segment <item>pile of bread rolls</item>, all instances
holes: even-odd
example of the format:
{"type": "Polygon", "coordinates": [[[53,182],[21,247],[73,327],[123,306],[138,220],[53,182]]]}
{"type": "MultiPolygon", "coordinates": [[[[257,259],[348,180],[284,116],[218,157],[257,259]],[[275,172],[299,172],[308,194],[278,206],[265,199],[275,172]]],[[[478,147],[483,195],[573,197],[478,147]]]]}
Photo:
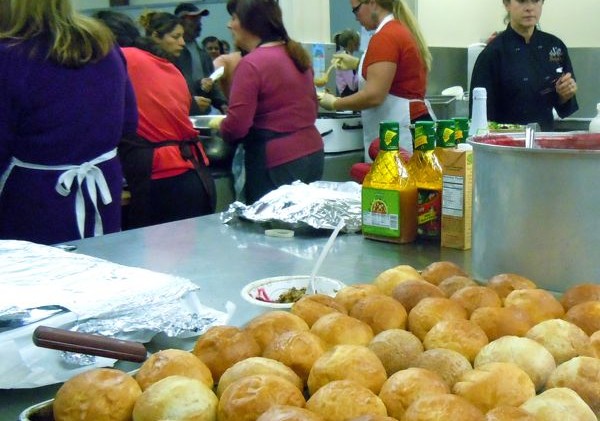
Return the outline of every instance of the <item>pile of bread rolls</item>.
{"type": "Polygon", "coordinates": [[[55,421],[93,420],[132,421],[184,420],[189,421],[486,421],[597,421],[600,408],[600,285],[582,284],[570,288],[559,299],[530,280],[514,274],[500,274],[479,285],[458,266],[449,262],[434,262],[420,272],[406,264],[383,271],[372,283],[346,286],[333,297],[307,294],[294,304],[290,311],[269,311],[253,319],[243,327],[214,326],[198,339],[192,352],[168,349],[152,355],[134,376],[112,369],[95,369],[67,380],[57,393],[53,406],[55,421]]]}

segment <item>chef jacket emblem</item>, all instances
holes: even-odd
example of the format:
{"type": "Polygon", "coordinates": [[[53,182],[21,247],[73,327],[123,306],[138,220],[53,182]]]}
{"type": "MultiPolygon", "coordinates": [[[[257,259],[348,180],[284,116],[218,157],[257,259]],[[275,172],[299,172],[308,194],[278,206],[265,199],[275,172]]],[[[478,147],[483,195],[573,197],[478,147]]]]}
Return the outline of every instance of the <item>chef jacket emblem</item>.
{"type": "Polygon", "coordinates": [[[563,52],[561,48],[559,47],[552,47],[549,53],[549,61],[553,63],[562,63],[563,59],[563,52]]]}

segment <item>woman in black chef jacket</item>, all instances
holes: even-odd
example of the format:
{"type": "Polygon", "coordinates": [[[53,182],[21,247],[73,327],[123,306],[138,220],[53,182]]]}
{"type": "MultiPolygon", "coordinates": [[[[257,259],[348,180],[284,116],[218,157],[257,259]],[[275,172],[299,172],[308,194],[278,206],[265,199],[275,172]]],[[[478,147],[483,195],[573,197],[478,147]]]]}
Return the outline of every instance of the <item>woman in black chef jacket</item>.
{"type": "Polygon", "coordinates": [[[579,109],[576,98],[577,85],[566,46],[560,39],[553,35],[541,31],[537,27],[542,11],[544,0],[502,0],[509,17],[507,29],[492,39],[479,56],[473,69],[470,92],[476,87],[484,87],[487,91],[487,116],[490,121],[508,124],[521,124],[538,123],[543,131],[553,130],[553,107],[561,118],[567,117],[579,109]]]}

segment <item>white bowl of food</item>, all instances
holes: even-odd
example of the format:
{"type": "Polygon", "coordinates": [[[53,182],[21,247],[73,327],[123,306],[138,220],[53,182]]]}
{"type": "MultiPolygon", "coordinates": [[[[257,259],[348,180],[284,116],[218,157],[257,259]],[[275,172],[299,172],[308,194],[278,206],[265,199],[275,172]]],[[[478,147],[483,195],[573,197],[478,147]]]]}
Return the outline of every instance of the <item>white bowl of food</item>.
{"type": "MultiPolygon", "coordinates": [[[[298,300],[310,290],[310,276],[306,275],[293,275],[291,276],[280,276],[261,279],[247,284],[241,291],[242,298],[251,303],[259,306],[282,309],[291,308],[294,302],[298,300]]],[[[340,281],[334,279],[321,276],[315,276],[315,293],[331,296],[335,296],[338,291],[346,286],[345,284],[340,281]]]]}

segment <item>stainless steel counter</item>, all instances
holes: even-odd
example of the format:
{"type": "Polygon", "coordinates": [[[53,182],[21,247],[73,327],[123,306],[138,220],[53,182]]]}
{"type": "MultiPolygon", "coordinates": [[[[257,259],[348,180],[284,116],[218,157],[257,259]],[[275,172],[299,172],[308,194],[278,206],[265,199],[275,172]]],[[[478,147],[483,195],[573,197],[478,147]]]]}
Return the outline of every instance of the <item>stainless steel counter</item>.
{"type": "MultiPolygon", "coordinates": [[[[268,309],[252,305],[241,298],[240,289],[249,282],[271,276],[309,274],[315,261],[328,238],[330,231],[297,233],[292,239],[264,236],[264,226],[243,221],[221,224],[219,214],[87,239],[71,243],[77,246],[77,252],[101,258],[118,263],[181,276],[189,279],[201,286],[201,303],[224,311],[226,301],[233,301],[238,306],[230,324],[241,326],[252,318],[268,309]]],[[[340,234],[318,274],[340,280],[347,284],[370,282],[381,272],[396,265],[407,264],[420,269],[435,261],[448,260],[459,264],[469,272],[471,267],[470,252],[443,248],[431,243],[420,243],[401,245],[366,240],[359,234],[340,234]]],[[[0,390],[0,421],[17,419],[18,414],[26,407],[53,397],[59,385],[55,385],[36,389],[18,390],[0,390]]],[[[150,351],[171,347],[191,349],[193,341],[159,340],[150,344],[150,351]]],[[[136,366],[127,363],[122,369],[130,370],[136,366]]]]}

